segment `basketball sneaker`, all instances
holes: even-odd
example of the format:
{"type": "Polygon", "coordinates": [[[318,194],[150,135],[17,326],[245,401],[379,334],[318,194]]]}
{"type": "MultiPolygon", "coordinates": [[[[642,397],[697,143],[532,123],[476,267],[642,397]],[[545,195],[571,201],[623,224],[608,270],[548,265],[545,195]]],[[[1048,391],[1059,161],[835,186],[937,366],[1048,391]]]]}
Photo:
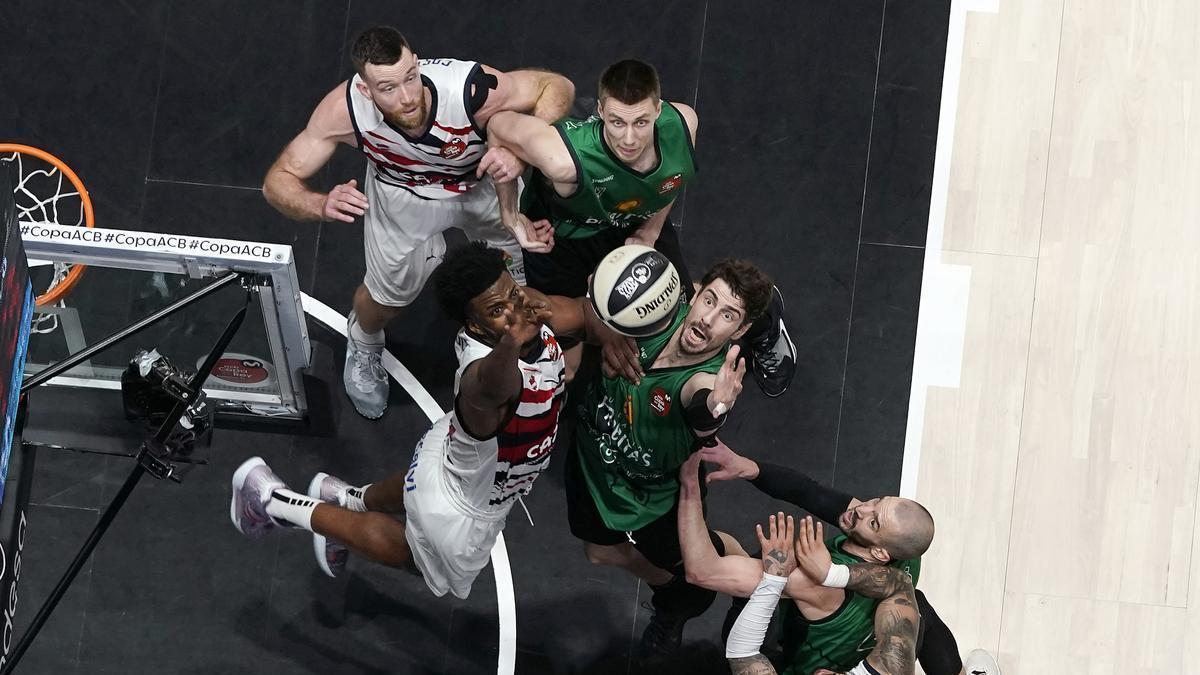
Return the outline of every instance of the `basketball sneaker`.
{"type": "Polygon", "coordinates": [[[281,525],[266,512],[266,505],[271,500],[273,491],[277,489],[286,489],[287,485],[274,473],[261,457],[254,456],[245,461],[235,472],[232,479],[232,494],[230,512],[231,520],[240,533],[254,539],[260,538],[269,531],[281,525]]]}
{"type": "Polygon", "coordinates": [[[359,414],[369,419],[378,419],[383,415],[387,407],[389,392],[388,374],[380,362],[384,344],[373,345],[354,339],[351,329],[356,320],[355,314],[351,311],[347,327],[347,345],[343,376],[345,391],[359,414]]]}
{"type": "Polygon", "coordinates": [[[681,645],[684,627],[690,617],[684,613],[657,607],[648,602],[641,605],[646,608],[654,612],[641,637],[636,654],[643,665],[655,664],[677,652],[681,645]]]}
{"type": "Polygon", "coordinates": [[[750,365],[756,382],[761,390],[769,397],[778,397],[786,391],[796,372],[796,350],[783,321],[784,303],[782,295],[777,286],[773,286],[772,298],[764,318],[770,322],[770,328],[755,339],[746,341],[751,353],[750,365]]]}
{"type": "MultiPolygon", "coordinates": [[[[314,532],[313,537],[313,549],[319,568],[329,577],[336,578],[344,571],[350,551],[341,543],[314,532]]],[[[344,506],[341,496],[349,485],[340,479],[322,472],[315,475],[308,487],[307,495],[323,502],[339,506],[344,506]]]]}
{"type": "Polygon", "coordinates": [[[964,661],[963,670],[968,675],[1001,675],[1001,671],[994,657],[986,651],[981,649],[975,649],[968,655],[964,661]]]}

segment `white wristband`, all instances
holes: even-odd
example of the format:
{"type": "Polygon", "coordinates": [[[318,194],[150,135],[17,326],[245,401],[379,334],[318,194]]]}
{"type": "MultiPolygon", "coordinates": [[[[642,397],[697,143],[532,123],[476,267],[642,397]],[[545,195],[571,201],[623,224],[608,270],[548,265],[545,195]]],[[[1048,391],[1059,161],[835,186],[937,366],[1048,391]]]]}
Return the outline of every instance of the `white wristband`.
{"type": "Polygon", "coordinates": [[[850,577],[850,571],[848,565],[832,564],[825,579],[822,583],[823,586],[834,588],[844,588],[848,585],[850,577]]]}

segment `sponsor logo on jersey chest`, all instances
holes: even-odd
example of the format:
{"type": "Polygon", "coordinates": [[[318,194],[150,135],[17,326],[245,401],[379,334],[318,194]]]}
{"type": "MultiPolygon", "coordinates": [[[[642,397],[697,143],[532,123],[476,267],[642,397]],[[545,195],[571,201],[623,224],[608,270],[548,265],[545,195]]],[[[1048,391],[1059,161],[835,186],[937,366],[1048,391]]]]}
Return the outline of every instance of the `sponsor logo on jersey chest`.
{"type": "Polygon", "coordinates": [[[669,413],[671,406],[671,395],[661,387],[655,387],[652,391],[649,400],[649,405],[652,411],[659,417],[664,417],[669,413]]]}
{"type": "Polygon", "coordinates": [[[443,158],[452,159],[460,156],[466,151],[467,147],[466,143],[460,138],[453,138],[445,143],[440,150],[440,154],[443,158]]]}
{"type": "Polygon", "coordinates": [[[658,192],[660,195],[669,193],[679,188],[683,182],[681,173],[677,173],[662,182],[658,188],[658,192]]]}

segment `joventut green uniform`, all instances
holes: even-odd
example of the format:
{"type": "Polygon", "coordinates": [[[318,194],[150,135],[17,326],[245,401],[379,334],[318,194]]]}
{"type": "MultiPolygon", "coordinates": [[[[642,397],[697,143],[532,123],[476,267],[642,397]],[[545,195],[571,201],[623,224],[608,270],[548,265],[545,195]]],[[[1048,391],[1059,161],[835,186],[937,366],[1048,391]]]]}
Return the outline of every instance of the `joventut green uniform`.
{"type": "Polygon", "coordinates": [[[661,368],[650,367],[687,316],[689,305],[681,302],[669,329],[658,335],[638,340],[639,359],[645,375],[637,386],[622,378],[599,378],[590,385],[580,410],[582,426],[575,436],[582,471],[589,491],[606,526],[613,530],[631,532],[647,525],[671,509],[679,495],[678,470],[696,445],[697,437],[688,423],[679,396],[684,384],[698,372],[717,373],[723,364],[727,347],[705,361],[696,365],[661,368]]]}
{"type": "MultiPolygon", "coordinates": [[[[785,605],[785,632],[783,638],[784,653],[790,655],[787,668],[781,672],[785,675],[810,675],[816,668],[826,668],[838,671],[847,671],[869,655],[876,643],[874,632],[874,613],[880,601],[847,591],[846,600],[838,610],[826,618],[809,622],[806,636],[803,642],[798,644],[788,638],[798,632],[788,629],[804,621],[793,601],[785,605]]],[[[834,564],[852,565],[863,563],[862,559],[843,550],[847,538],[844,534],[826,542],[834,564]]],[[[920,570],[920,558],[893,562],[889,565],[909,571],[915,586],[920,570]]]]}
{"type": "Polygon", "coordinates": [[[665,100],[655,124],[654,142],[659,160],[656,167],[644,174],[635,171],[620,160],[603,140],[603,123],[596,115],[583,120],[567,118],[554,123],[574,161],[578,179],[577,190],[569,197],[560,197],[549,181],[537,170],[522,197],[521,209],[531,220],[548,219],[553,226],[556,238],[575,239],[588,238],[608,229],[633,230],[675,199],[681,188],[696,174],[694,151],[687,126],[678,110],[665,100]]]}

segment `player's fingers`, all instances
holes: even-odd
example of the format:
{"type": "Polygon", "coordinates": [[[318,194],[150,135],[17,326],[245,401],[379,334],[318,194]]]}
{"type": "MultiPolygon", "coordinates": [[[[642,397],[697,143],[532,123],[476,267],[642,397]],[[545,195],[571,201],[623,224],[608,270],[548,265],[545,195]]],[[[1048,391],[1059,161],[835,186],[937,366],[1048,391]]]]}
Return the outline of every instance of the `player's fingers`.
{"type": "Polygon", "coordinates": [[[823,530],[823,523],[817,522],[815,526],[815,530],[814,543],[821,543],[824,541],[823,530]]]}
{"type": "Polygon", "coordinates": [[[762,547],[766,549],[767,539],[764,535],[761,524],[756,524],[756,533],[762,547]]]}
{"type": "Polygon", "coordinates": [[[786,515],[786,525],[784,534],[787,541],[790,542],[794,540],[794,518],[790,515],[786,515]]]}
{"type": "Polygon", "coordinates": [[[769,531],[771,540],[775,539],[777,535],[777,523],[775,514],[771,514],[768,521],[769,523],[769,531]]]}
{"type": "Polygon", "coordinates": [[[351,179],[344,185],[346,185],[353,189],[357,187],[357,179],[351,179]]]}
{"type": "Polygon", "coordinates": [[[725,363],[732,367],[736,361],[741,349],[740,345],[733,345],[728,351],[726,356],[725,363]]]}

